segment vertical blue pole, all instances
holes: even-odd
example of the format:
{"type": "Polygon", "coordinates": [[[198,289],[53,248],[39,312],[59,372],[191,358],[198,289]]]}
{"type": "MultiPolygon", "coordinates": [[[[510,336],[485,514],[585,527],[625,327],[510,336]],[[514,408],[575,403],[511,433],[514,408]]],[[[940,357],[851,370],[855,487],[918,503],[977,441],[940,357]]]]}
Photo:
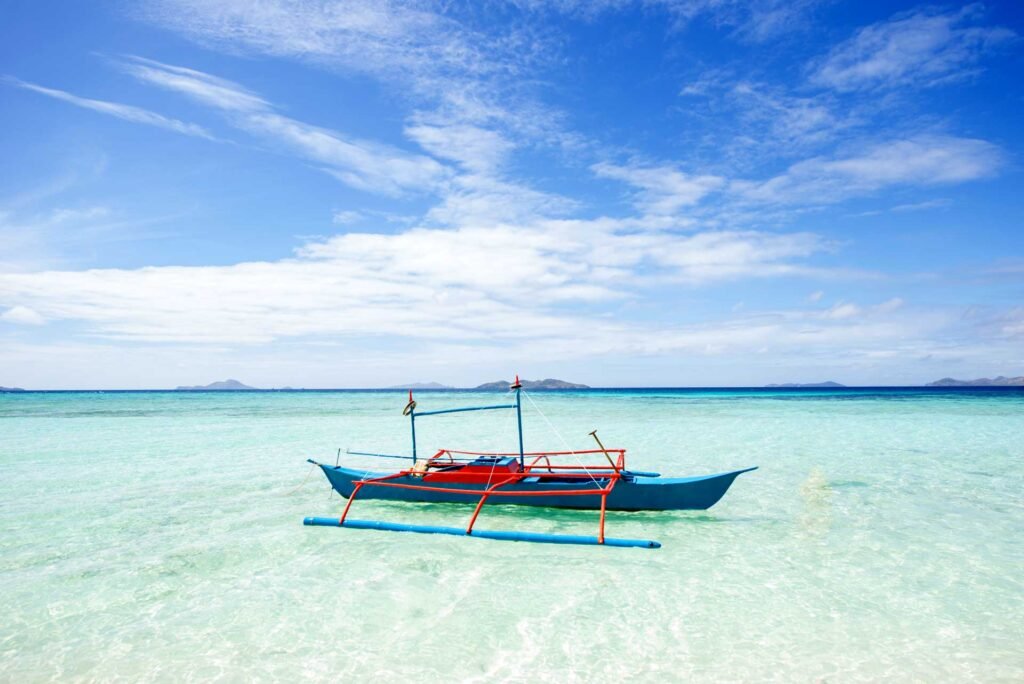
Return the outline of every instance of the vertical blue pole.
{"type": "Polygon", "coordinates": [[[411,426],[412,444],[413,467],[415,467],[417,458],[416,445],[415,422],[415,408],[410,411],[411,426]]]}
{"type": "Polygon", "coordinates": [[[521,471],[525,470],[525,463],[523,441],[520,394],[521,390],[517,376],[516,385],[516,406],[518,429],[519,451],[520,469],[521,471]]]}

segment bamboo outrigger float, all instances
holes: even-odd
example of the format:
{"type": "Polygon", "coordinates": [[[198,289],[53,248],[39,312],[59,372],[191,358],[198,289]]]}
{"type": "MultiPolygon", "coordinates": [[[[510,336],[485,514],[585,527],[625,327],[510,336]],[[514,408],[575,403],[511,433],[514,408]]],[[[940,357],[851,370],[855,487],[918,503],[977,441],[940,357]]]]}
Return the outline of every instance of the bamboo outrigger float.
{"type": "Polygon", "coordinates": [[[726,492],[736,477],[757,467],[710,475],[684,478],[661,478],[660,474],[627,470],[624,449],[606,449],[594,431],[590,433],[601,448],[581,451],[525,452],[523,448],[521,386],[518,377],[510,389],[515,392],[515,403],[417,412],[411,391],[403,414],[410,417],[412,440],[412,457],[362,452],[347,452],[355,455],[412,460],[412,467],[391,473],[365,471],[308,460],[322,469],[334,489],[348,501],[340,518],[307,517],[304,525],[457,535],[491,539],[568,544],[590,544],[625,547],[660,548],[659,541],[605,537],[606,511],[681,510],[704,510],[715,504],[726,492]],[[510,409],[516,410],[519,449],[517,453],[486,453],[441,449],[428,458],[417,458],[415,430],[416,418],[461,412],[510,409]],[[506,504],[591,510],[600,510],[598,533],[596,537],[508,531],[490,531],[474,529],[483,505],[493,497],[506,504]],[[353,503],[360,494],[362,498],[416,502],[476,504],[467,527],[436,527],[347,518],[353,503]],[[588,466],[579,461],[579,457],[603,455],[603,462],[588,466]],[[576,458],[578,465],[563,465],[551,461],[571,456],[576,458]]]}

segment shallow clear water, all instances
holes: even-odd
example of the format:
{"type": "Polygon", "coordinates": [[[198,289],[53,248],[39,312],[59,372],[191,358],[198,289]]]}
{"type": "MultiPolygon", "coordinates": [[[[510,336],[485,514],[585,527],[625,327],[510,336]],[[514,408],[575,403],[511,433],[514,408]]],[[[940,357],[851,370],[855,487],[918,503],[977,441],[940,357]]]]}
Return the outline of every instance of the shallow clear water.
{"type": "MultiPolygon", "coordinates": [[[[676,392],[656,391],[535,393],[532,399],[573,448],[590,448],[588,432],[596,427],[608,447],[626,447],[632,468],[686,476],[757,465],[762,469],[742,476],[719,504],[707,512],[609,514],[609,535],[660,539],[662,550],[608,549],[303,527],[304,515],[338,515],[344,503],[304,459],[334,460],[337,447],[403,453],[409,448],[402,393],[79,393],[0,395],[0,681],[122,680],[137,681],[375,678],[386,681],[667,681],[876,681],[880,679],[1021,681],[1024,675],[1024,392],[676,392]]],[[[514,449],[511,411],[435,417],[417,422],[420,448],[514,449]]],[[[487,506],[478,524],[483,528],[594,534],[597,514],[487,506]]],[[[460,524],[470,515],[466,507],[355,502],[353,516],[428,524],[460,524]]],[[[560,439],[528,401],[524,415],[527,449],[562,448],[560,439]]],[[[498,395],[430,392],[417,396],[422,410],[493,401],[498,395]]],[[[379,468],[382,462],[343,456],[344,462],[379,468]]]]}

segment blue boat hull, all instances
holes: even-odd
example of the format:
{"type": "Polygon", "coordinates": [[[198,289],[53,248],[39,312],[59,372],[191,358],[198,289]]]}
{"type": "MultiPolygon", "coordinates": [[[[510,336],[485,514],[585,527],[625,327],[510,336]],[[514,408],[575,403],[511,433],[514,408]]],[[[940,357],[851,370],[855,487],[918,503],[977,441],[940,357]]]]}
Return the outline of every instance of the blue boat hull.
{"type": "MultiPolygon", "coordinates": [[[[607,499],[607,510],[631,511],[702,510],[710,508],[722,498],[738,475],[757,469],[753,467],[724,473],[686,478],[661,478],[637,476],[626,477],[615,485],[607,499]]],[[[501,492],[549,492],[547,496],[527,496],[503,495],[490,498],[489,505],[506,504],[588,510],[599,510],[601,496],[577,495],[558,496],[558,492],[585,488],[586,484],[578,480],[571,482],[532,481],[527,478],[520,482],[502,487],[501,492]]],[[[463,489],[467,494],[439,491],[368,485],[361,487],[358,498],[415,502],[476,504],[486,485],[467,485],[437,484],[438,487],[463,489]]],[[[350,498],[356,482],[365,479],[384,477],[387,473],[365,471],[317,463],[321,467],[334,489],[345,498],[350,498]]],[[[389,482],[419,486],[430,486],[431,482],[418,477],[407,476],[389,480],[389,482]]],[[[598,482],[603,486],[607,482],[599,478],[598,482]]],[[[591,481],[588,486],[597,486],[591,481]]]]}

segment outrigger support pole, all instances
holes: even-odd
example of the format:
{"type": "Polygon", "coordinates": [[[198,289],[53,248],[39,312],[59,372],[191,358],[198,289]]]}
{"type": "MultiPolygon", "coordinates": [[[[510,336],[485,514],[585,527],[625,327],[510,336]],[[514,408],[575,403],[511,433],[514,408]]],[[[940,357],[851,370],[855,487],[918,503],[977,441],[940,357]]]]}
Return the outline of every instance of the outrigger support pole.
{"type": "Polygon", "coordinates": [[[660,548],[662,544],[653,540],[614,538],[606,537],[602,540],[597,537],[526,532],[479,530],[474,530],[468,535],[465,528],[413,525],[381,521],[348,519],[340,522],[338,518],[308,517],[304,519],[304,525],[317,526],[345,527],[357,529],[436,534],[442,534],[494,540],[534,542],[560,544],[598,545],[617,547],[630,547],[652,549],[660,548]]]}

